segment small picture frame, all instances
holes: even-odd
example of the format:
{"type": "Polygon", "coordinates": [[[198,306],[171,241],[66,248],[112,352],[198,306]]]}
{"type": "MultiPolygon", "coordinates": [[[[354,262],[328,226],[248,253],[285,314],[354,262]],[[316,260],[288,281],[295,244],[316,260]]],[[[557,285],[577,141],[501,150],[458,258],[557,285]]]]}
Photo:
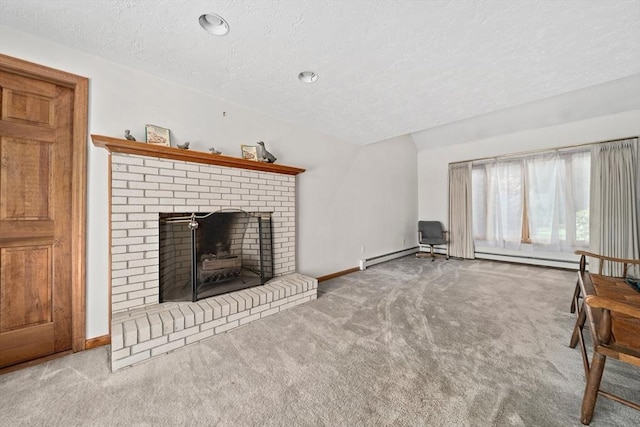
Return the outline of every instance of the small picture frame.
{"type": "Polygon", "coordinates": [[[146,142],[153,145],[160,145],[170,147],[170,130],[166,128],[161,127],[154,125],[148,124],[145,126],[146,134],[146,142]]]}
{"type": "Polygon", "coordinates": [[[257,150],[256,146],[246,145],[241,145],[242,157],[244,159],[248,160],[257,161],[258,160],[257,155],[257,150]]]}

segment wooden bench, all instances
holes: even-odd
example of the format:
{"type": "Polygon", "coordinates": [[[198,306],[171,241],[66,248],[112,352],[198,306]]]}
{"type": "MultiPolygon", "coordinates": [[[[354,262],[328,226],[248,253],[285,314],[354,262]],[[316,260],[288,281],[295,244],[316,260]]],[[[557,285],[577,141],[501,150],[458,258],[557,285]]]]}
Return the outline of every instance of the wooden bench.
{"type": "Polygon", "coordinates": [[[640,368],[640,294],[624,281],[630,265],[640,265],[640,260],[630,260],[603,256],[583,251],[575,252],[581,256],[578,278],[570,310],[576,313],[577,317],[569,347],[574,348],[579,341],[587,381],[584,393],[581,411],[581,422],[587,426],[591,421],[598,395],[600,395],[639,410],[640,405],[600,389],[600,385],[606,358],[611,357],[640,368]],[[604,261],[623,264],[623,277],[616,277],[602,275],[604,261]],[[587,321],[593,347],[592,363],[590,364],[583,335],[583,327],[587,321]],[[586,256],[599,260],[598,274],[586,271],[586,256]]]}

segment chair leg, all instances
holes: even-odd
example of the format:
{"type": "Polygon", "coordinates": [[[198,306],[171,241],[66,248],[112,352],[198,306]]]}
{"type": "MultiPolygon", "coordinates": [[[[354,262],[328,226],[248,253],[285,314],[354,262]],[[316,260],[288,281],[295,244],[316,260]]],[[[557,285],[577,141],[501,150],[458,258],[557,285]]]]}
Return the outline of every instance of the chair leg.
{"type": "Polygon", "coordinates": [[[578,308],[579,311],[574,328],[570,342],[570,348],[575,348],[577,344],[579,339],[579,335],[586,321],[586,316],[584,308],[578,308]]]}
{"type": "Polygon", "coordinates": [[[576,303],[576,302],[580,295],[580,290],[579,281],[577,281],[574,291],[574,292],[571,304],[570,311],[571,313],[575,313],[576,308],[577,310],[576,303]]]}
{"type": "Polygon", "coordinates": [[[594,351],[591,369],[588,376],[582,403],[581,414],[581,420],[582,424],[587,425],[590,423],[593,415],[596,402],[606,359],[606,356],[594,351]]]}
{"type": "Polygon", "coordinates": [[[431,245],[431,259],[433,262],[435,258],[434,251],[434,247],[435,246],[431,245]]]}

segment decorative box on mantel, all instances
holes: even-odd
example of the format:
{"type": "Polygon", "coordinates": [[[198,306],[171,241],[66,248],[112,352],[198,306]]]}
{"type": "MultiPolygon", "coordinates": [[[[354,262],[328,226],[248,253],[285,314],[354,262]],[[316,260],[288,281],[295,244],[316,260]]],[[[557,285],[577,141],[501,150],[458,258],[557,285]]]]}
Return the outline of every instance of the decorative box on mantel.
{"type": "Polygon", "coordinates": [[[262,318],[317,298],[317,280],[295,272],[296,236],[295,210],[296,202],[295,176],[305,170],[289,166],[258,162],[239,158],[154,145],[92,134],[93,145],[107,149],[110,155],[111,308],[111,370],[115,371],[262,318]],[[216,212],[224,209],[235,209],[256,214],[269,213],[271,218],[273,278],[265,284],[192,302],[173,302],[159,303],[159,214],[183,212],[216,212]]]}

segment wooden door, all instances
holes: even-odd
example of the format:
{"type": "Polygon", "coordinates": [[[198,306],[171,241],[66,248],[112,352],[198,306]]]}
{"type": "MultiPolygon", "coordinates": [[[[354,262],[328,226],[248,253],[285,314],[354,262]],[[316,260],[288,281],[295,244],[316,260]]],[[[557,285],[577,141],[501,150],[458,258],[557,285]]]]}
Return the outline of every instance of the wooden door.
{"type": "Polygon", "coordinates": [[[0,68],[0,361],[0,368],[49,355],[74,349],[74,299],[77,289],[77,237],[77,201],[74,197],[76,156],[85,152],[74,153],[74,88],[39,77],[0,68]]]}

